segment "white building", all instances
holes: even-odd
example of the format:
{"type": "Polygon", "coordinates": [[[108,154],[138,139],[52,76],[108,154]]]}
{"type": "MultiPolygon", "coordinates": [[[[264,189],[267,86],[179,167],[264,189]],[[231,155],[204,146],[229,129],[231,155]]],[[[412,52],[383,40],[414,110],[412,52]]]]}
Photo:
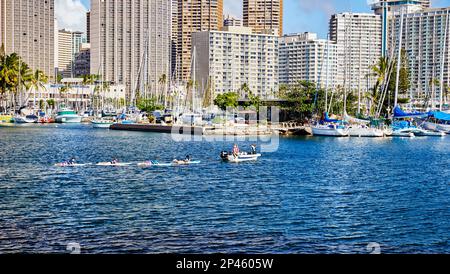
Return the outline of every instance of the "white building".
{"type": "Polygon", "coordinates": [[[395,13],[390,16],[387,39],[388,51],[394,60],[397,60],[400,38],[400,32],[402,33],[402,43],[400,47],[406,51],[408,60],[408,67],[410,74],[410,79],[411,87],[408,94],[401,94],[411,99],[428,100],[429,104],[432,98],[435,103],[440,102],[440,92],[450,85],[450,53],[449,49],[450,43],[450,7],[448,8],[426,9],[419,9],[414,12],[404,13],[403,18],[403,31],[400,30],[401,14],[395,13]]]}
{"type": "Polygon", "coordinates": [[[128,92],[132,91],[140,80],[139,75],[146,74],[145,85],[154,88],[158,85],[158,81],[164,74],[169,80],[170,71],[171,2],[167,0],[155,0],[151,1],[145,0],[122,1],[110,0],[91,0],[90,26],[91,56],[91,73],[102,75],[105,81],[122,84],[126,86],[128,92]],[[144,67],[148,73],[142,73],[144,67]],[[148,58],[143,58],[146,54],[148,58]]]}
{"type": "Polygon", "coordinates": [[[327,87],[334,88],[342,84],[342,75],[338,70],[337,46],[333,41],[322,39],[318,39],[316,33],[303,33],[299,34],[292,34],[283,36],[279,40],[279,80],[280,84],[294,84],[300,81],[308,81],[313,82],[319,85],[323,88],[327,87]]]}
{"type": "Polygon", "coordinates": [[[198,32],[193,34],[193,47],[196,51],[196,81],[204,92],[209,85],[213,91],[214,96],[218,94],[229,92],[239,92],[243,84],[247,84],[253,94],[261,96],[263,98],[272,98],[278,90],[278,37],[275,35],[253,34],[251,28],[241,27],[225,27],[223,31],[212,31],[198,32]]]}
{"type": "Polygon", "coordinates": [[[105,105],[124,106],[126,94],[125,86],[121,85],[114,85],[110,86],[106,89],[96,89],[96,85],[83,85],[83,79],[79,78],[66,78],[61,81],[61,84],[48,84],[43,88],[39,90],[31,89],[29,98],[28,99],[28,104],[30,107],[35,106],[39,106],[40,101],[46,102],[52,99],[55,103],[55,107],[59,107],[59,105],[63,103],[70,107],[79,111],[93,108],[94,104],[98,104],[101,99],[105,105]],[[61,89],[65,86],[69,87],[66,91],[61,89]]]}
{"type": "Polygon", "coordinates": [[[228,26],[235,27],[242,27],[243,25],[242,19],[240,19],[231,15],[227,15],[226,17],[225,15],[223,26],[226,27],[230,27],[228,26]]]}
{"type": "Polygon", "coordinates": [[[58,73],[64,77],[73,77],[74,63],[76,55],[79,53],[82,43],[86,41],[84,37],[82,32],[66,30],[67,29],[63,29],[58,31],[58,63],[57,70],[58,68],[58,73]]]}
{"type": "Polygon", "coordinates": [[[349,91],[367,91],[372,88],[375,82],[375,77],[370,75],[373,75],[372,67],[377,64],[382,55],[382,20],[380,15],[361,13],[342,13],[333,15],[330,20],[330,39],[336,43],[338,48],[338,71],[343,74],[343,79],[344,87],[349,91]]]}
{"type": "Polygon", "coordinates": [[[55,21],[54,6],[54,0],[49,0],[45,1],[39,0],[0,0],[0,45],[4,45],[7,54],[16,53],[34,70],[38,69],[44,72],[48,76],[53,78],[54,74],[55,54],[54,41],[55,37],[54,26],[55,21]]]}

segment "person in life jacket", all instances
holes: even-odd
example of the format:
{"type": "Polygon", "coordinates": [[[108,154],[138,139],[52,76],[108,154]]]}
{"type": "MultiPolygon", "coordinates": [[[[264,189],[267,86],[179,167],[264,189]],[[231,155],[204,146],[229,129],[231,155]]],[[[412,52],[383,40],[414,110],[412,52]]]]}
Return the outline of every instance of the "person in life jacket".
{"type": "Polygon", "coordinates": [[[251,154],[255,155],[256,153],[257,155],[257,149],[255,144],[252,144],[251,147],[251,154]]]}
{"type": "Polygon", "coordinates": [[[233,153],[234,157],[237,157],[238,156],[240,152],[239,148],[237,144],[234,144],[233,149],[233,153]]]}

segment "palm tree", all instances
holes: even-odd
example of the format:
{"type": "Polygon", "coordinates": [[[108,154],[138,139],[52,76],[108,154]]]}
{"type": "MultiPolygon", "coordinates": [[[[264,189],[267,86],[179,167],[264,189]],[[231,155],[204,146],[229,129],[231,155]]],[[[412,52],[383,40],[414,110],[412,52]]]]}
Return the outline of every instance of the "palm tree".
{"type": "Polygon", "coordinates": [[[39,94],[39,98],[41,98],[41,95],[40,90],[43,89],[45,90],[46,89],[45,84],[48,83],[48,78],[43,71],[39,70],[36,70],[31,80],[31,88],[35,89],[34,90],[34,106],[36,103],[36,92],[40,93],[39,94]]]}
{"type": "Polygon", "coordinates": [[[167,76],[166,74],[162,74],[159,79],[158,81],[159,85],[164,87],[164,92],[160,94],[164,97],[162,101],[164,101],[164,107],[166,107],[167,101],[166,103],[167,91],[167,85],[166,87],[167,80],[167,76]]]}
{"type": "Polygon", "coordinates": [[[243,98],[248,98],[250,96],[251,92],[251,91],[247,83],[245,83],[241,86],[240,91],[240,97],[243,98]]]}

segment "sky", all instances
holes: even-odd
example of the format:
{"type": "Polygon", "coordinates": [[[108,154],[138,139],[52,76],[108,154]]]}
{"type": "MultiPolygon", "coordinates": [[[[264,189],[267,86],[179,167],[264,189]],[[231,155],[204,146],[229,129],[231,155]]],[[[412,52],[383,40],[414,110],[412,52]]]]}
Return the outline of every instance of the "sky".
{"type": "MultiPolygon", "coordinates": [[[[344,12],[371,12],[370,8],[367,3],[368,0],[284,0],[284,33],[290,33],[313,32],[318,33],[320,38],[326,38],[328,30],[328,22],[331,15],[335,13],[344,12]]],[[[85,13],[89,8],[90,0],[56,0],[56,5],[55,10],[58,21],[58,28],[67,28],[73,30],[85,31],[86,22],[85,17],[85,13]]],[[[242,0],[224,0],[224,14],[229,14],[242,18],[242,0]]],[[[432,0],[432,7],[443,7],[450,6],[450,0],[432,0]]]]}

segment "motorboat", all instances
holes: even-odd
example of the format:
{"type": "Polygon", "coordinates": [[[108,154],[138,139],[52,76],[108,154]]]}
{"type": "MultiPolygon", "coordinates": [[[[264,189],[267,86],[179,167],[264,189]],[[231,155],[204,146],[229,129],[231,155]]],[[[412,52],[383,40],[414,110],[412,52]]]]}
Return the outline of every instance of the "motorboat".
{"type": "Polygon", "coordinates": [[[56,123],[81,123],[82,119],[82,117],[72,110],[67,108],[62,108],[60,111],[59,110],[55,119],[56,123]]]}
{"type": "Polygon", "coordinates": [[[263,156],[260,154],[254,154],[243,152],[240,153],[235,156],[234,154],[229,152],[223,151],[220,155],[221,159],[226,162],[235,163],[246,162],[253,161],[257,161],[259,157],[263,156]]]}
{"type": "Polygon", "coordinates": [[[114,122],[112,120],[100,119],[96,119],[91,122],[93,126],[93,128],[98,128],[109,129],[110,127],[114,122]]]}
{"type": "Polygon", "coordinates": [[[38,121],[38,117],[34,115],[29,115],[25,116],[18,116],[14,117],[14,123],[19,124],[27,124],[36,123],[38,121]]]}

